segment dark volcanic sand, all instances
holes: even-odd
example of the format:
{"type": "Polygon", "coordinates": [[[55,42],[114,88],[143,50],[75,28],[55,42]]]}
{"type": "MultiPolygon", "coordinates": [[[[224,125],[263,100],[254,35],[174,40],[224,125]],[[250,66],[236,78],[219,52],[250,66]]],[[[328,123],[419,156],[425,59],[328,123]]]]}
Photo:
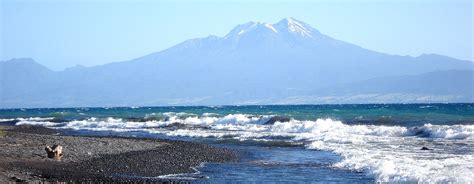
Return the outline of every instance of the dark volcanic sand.
{"type": "Polygon", "coordinates": [[[228,149],[218,148],[202,144],[180,141],[174,141],[153,139],[108,137],[90,137],[64,136],[60,131],[34,126],[0,126],[0,128],[6,130],[6,136],[0,138],[0,184],[15,181],[46,181],[50,182],[57,181],[92,182],[125,182],[129,181],[138,182],[159,182],[165,180],[149,178],[162,175],[195,172],[192,168],[204,162],[221,162],[234,161],[238,160],[238,154],[228,149]],[[60,162],[47,158],[44,146],[58,144],[63,146],[64,156],[60,162]]]}

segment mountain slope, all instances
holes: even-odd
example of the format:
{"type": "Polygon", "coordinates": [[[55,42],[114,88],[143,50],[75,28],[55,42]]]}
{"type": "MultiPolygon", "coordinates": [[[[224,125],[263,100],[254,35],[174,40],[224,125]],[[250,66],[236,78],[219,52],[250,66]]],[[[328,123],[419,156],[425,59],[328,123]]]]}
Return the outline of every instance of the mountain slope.
{"type": "Polygon", "coordinates": [[[280,104],[317,103],[433,103],[462,102],[474,102],[474,70],[448,70],[444,71],[436,71],[416,75],[396,76],[382,77],[321,89],[310,92],[304,95],[288,97],[281,99],[273,99],[280,104]]]}
{"type": "Polygon", "coordinates": [[[27,97],[33,92],[36,92],[42,88],[46,85],[48,85],[47,81],[54,77],[55,73],[43,66],[37,63],[33,60],[29,58],[24,58],[20,59],[14,59],[7,61],[0,62],[0,102],[7,104],[14,103],[28,103],[28,100],[34,100],[27,97]]]}
{"type": "MultiPolygon", "coordinates": [[[[163,74],[163,77],[174,76],[176,82],[189,80],[187,74],[180,78],[174,70],[195,75],[204,81],[212,81],[217,75],[219,79],[240,83],[246,81],[244,85],[249,83],[264,84],[268,87],[272,85],[286,86],[292,88],[304,89],[310,86],[325,86],[363,80],[371,78],[394,75],[403,75],[416,74],[439,70],[461,69],[472,68],[472,62],[459,60],[435,55],[423,55],[419,57],[395,56],[375,52],[341,41],[329,37],[310,27],[297,29],[299,25],[307,25],[293,19],[285,19],[275,24],[269,24],[252,22],[238,26],[232,30],[224,37],[209,36],[205,38],[189,40],[169,49],[128,62],[102,66],[104,70],[115,70],[115,68],[125,67],[136,72],[144,73],[163,74]],[[144,65],[154,68],[150,71],[144,70],[144,65]],[[213,75],[206,75],[210,70],[213,75]]],[[[259,87],[253,85],[247,87],[259,87]]]]}
{"type": "MultiPolygon", "coordinates": [[[[47,84],[34,91],[23,88],[5,87],[4,91],[22,91],[32,100],[19,103],[8,94],[2,103],[2,107],[17,106],[29,106],[33,104],[48,106],[97,106],[164,105],[180,104],[184,105],[209,104],[238,104],[257,99],[279,99],[300,95],[323,95],[322,89],[330,89],[334,87],[375,78],[412,75],[441,70],[469,70],[474,68],[473,62],[460,60],[438,55],[422,55],[418,57],[398,56],[371,51],[349,43],[334,39],[321,33],[305,23],[288,17],[275,24],[252,22],[239,25],[223,37],[212,36],[188,40],[168,49],[132,60],[91,67],[76,67],[70,70],[49,74],[42,82],[47,84]]],[[[22,81],[23,85],[37,85],[32,81],[22,81]]],[[[3,75],[10,77],[18,74],[5,71],[3,75]]],[[[261,101],[270,104],[278,101],[261,101]]]]}
{"type": "Polygon", "coordinates": [[[474,72],[471,70],[449,70],[445,71],[436,71],[417,75],[399,76],[376,78],[355,83],[342,87],[339,92],[340,94],[377,93],[381,94],[386,93],[410,93],[427,94],[450,95],[458,95],[470,97],[472,100],[474,93],[474,72]]]}

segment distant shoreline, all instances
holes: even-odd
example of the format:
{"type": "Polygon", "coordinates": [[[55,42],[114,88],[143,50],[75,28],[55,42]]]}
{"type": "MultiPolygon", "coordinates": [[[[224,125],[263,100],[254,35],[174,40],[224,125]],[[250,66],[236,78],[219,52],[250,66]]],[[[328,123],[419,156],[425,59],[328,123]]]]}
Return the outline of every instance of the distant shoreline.
{"type": "Polygon", "coordinates": [[[273,106],[329,106],[352,105],[428,105],[451,104],[474,104],[474,102],[450,102],[442,103],[444,102],[423,103],[418,102],[414,103],[324,103],[316,104],[318,103],[312,104],[252,104],[230,105],[158,105],[154,106],[146,105],[142,106],[138,105],[124,106],[75,106],[53,107],[0,107],[0,110],[4,110],[27,109],[70,109],[91,108],[130,108],[134,109],[139,108],[169,108],[176,107],[174,108],[193,107],[244,107],[273,106]]]}
{"type": "Polygon", "coordinates": [[[79,182],[128,182],[145,181],[152,182],[169,181],[165,179],[156,177],[164,175],[195,172],[192,168],[204,162],[223,162],[236,161],[240,158],[237,152],[227,149],[214,147],[207,145],[181,141],[175,141],[155,139],[111,137],[92,137],[70,136],[66,135],[61,131],[35,126],[16,126],[0,125],[2,132],[0,139],[0,183],[21,182],[66,182],[70,181],[79,182]],[[58,144],[64,147],[64,157],[59,161],[47,158],[44,146],[58,144]]]}

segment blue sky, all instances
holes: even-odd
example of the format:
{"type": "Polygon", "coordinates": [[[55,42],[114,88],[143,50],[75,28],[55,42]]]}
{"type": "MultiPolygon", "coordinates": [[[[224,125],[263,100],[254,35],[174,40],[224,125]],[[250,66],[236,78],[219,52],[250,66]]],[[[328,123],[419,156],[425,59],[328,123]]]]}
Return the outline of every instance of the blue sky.
{"type": "Polygon", "coordinates": [[[471,0],[360,0],[356,1],[344,0],[322,0],[308,1],[304,0],[212,1],[187,1],[105,0],[94,1],[90,0],[73,0],[69,1],[51,0],[24,1],[16,0],[1,0],[1,38],[0,59],[5,60],[13,58],[30,57],[53,70],[60,70],[78,64],[89,66],[128,60],[168,48],[187,39],[212,35],[223,36],[238,24],[253,21],[274,23],[285,17],[293,17],[309,24],[324,34],[373,50],[392,54],[417,56],[423,53],[435,53],[473,61],[473,5],[471,0]]]}

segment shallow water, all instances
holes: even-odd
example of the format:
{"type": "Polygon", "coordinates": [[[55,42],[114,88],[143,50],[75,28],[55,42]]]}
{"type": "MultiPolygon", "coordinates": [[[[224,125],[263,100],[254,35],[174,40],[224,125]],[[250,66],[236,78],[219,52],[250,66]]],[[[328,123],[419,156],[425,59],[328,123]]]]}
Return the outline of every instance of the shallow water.
{"type": "Polygon", "coordinates": [[[377,105],[309,105],[287,106],[230,106],[202,107],[134,107],[110,108],[26,109],[8,109],[0,110],[0,121],[8,123],[38,125],[61,129],[67,129],[77,133],[100,135],[115,134],[125,136],[138,136],[189,140],[237,149],[245,153],[244,159],[240,163],[210,164],[198,168],[199,172],[193,175],[167,176],[184,178],[200,183],[204,182],[219,183],[228,181],[263,182],[277,181],[288,182],[387,182],[419,182],[434,183],[457,182],[461,183],[474,182],[474,104],[379,104],[377,105]],[[281,122],[265,124],[275,116],[290,118],[281,122]],[[431,150],[419,150],[426,146],[431,150]]]}
{"type": "Polygon", "coordinates": [[[204,183],[208,182],[212,183],[237,182],[265,182],[265,183],[278,181],[279,182],[334,182],[343,183],[366,182],[374,182],[373,178],[368,176],[362,172],[355,172],[348,170],[336,169],[331,166],[340,160],[339,156],[330,152],[309,150],[300,148],[264,147],[245,146],[244,148],[233,148],[235,149],[253,152],[241,162],[237,163],[221,164],[209,164],[204,167],[199,169],[199,175],[207,176],[208,180],[196,180],[195,183],[204,183]]]}

